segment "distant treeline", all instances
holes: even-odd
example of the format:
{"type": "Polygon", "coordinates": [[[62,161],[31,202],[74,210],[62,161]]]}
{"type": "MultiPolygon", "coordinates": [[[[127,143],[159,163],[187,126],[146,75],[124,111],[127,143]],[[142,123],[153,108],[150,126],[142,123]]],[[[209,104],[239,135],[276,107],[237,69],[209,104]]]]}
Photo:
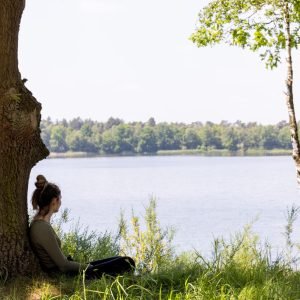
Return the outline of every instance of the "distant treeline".
{"type": "Polygon", "coordinates": [[[49,118],[41,121],[41,135],[44,142],[51,152],[65,152],[69,151],[108,154],[137,153],[135,154],[150,153],[155,153],[160,150],[178,150],[197,149],[206,151],[216,149],[225,149],[231,151],[240,151],[245,152],[249,149],[260,149],[264,150],[281,149],[291,149],[289,128],[287,122],[282,121],[275,125],[262,125],[254,122],[246,123],[239,121],[232,123],[224,121],[218,124],[207,122],[204,124],[200,122],[195,122],[190,124],[178,123],[157,123],[152,117],[146,122],[134,122],[126,123],[120,119],[116,118],[109,118],[107,122],[102,122],[94,121],[89,119],[85,120],[78,118],[69,121],[63,120],[54,122],[49,118]]]}

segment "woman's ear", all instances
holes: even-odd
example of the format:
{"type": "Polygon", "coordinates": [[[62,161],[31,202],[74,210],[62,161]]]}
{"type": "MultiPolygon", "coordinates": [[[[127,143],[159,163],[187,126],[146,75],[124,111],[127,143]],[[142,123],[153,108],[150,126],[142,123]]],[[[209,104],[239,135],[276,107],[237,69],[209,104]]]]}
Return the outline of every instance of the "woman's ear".
{"type": "Polygon", "coordinates": [[[56,203],[57,203],[59,198],[58,197],[54,197],[51,201],[51,205],[56,205],[56,203]]]}

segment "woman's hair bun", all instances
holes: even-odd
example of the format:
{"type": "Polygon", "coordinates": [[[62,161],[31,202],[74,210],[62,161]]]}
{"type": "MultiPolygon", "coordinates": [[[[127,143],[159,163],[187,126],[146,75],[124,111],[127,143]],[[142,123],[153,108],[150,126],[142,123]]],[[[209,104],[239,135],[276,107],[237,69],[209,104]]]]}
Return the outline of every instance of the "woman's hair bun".
{"type": "Polygon", "coordinates": [[[36,179],[35,185],[37,189],[43,189],[44,187],[47,182],[46,178],[42,175],[38,175],[36,179]]]}

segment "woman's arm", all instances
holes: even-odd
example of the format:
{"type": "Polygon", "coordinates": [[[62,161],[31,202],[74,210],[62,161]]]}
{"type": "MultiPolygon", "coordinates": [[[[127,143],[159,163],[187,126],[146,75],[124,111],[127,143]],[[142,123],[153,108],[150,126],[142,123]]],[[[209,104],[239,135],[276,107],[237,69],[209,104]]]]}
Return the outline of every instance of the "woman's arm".
{"type": "Polygon", "coordinates": [[[62,252],[59,245],[54,231],[50,224],[45,222],[40,222],[38,230],[35,230],[35,239],[37,244],[44,249],[51,259],[61,272],[77,272],[86,267],[75,261],[69,261],[62,252]]]}

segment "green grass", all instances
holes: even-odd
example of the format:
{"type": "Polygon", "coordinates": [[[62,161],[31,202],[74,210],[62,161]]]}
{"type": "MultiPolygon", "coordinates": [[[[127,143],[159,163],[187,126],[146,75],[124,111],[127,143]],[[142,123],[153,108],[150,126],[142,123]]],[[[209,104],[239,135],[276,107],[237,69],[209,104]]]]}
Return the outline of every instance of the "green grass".
{"type": "Polygon", "coordinates": [[[270,245],[261,244],[258,237],[252,232],[250,224],[246,226],[241,232],[234,235],[228,240],[220,238],[213,241],[211,258],[203,257],[200,252],[195,251],[178,254],[174,254],[169,231],[161,228],[156,215],[156,203],[153,198],[146,209],[144,219],[144,231],[140,227],[141,220],[133,212],[130,227],[122,217],[119,227],[121,232],[116,236],[109,234],[98,234],[85,228],[81,230],[78,224],[72,227],[70,231],[65,234],[61,229],[62,222],[67,221],[66,214],[56,221],[56,227],[64,242],[64,251],[71,251],[78,260],[114,254],[118,252],[127,251],[138,263],[137,274],[121,276],[116,278],[106,277],[96,280],[86,281],[83,276],[72,278],[61,275],[55,278],[49,278],[45,274],[30,278],[16,278],[0,284],[0,299],[27,300],[42,299],[46,300],[55,299],[104,299],[114,300],[137,299],[167,299],[172,300],[191,299],[266,300],[274,299],[291,300],[300,299],[300,272],[296,270],[295,257],[291,256],[296,247],[291,238],[293,230],[293,224],[297,217],[298,209],[293,207],[288,212],[285,233],[287,243],[286,250],[277,257],[272,257],[270,245]]]}
{"type": "Polygon", "coordinates": [[[157,155],[193,155],[214,156],[272,156],[291,155],[292,151],[291,150],[283,149],[274,149],[270,150],[262,149],[249,149],[246,151],[232,151],[225,149],[207,149],[209,150],[201,149],[193,149],[189,150],[187,149],[185,150],[165,150],[159,151],[158,150],[157,155]]]}
{"type": "Polygon", "coordinates": [[[214,268],[196,261],[176,261],[169,269],[153,274],[145,274],[141,276],[121,276],[116,279],[105,277],[98,280],[86,281],[81,278],[74,279],[63,277],[52,279],[44,277],[28,278],[22,278],[6,283],[5,287],[0,287],[1,299],[125,299],[243,299],[247,300],[268,299],[300,299],[300,274],[283,265],[277,264],[268,264],[264,261],[260,261],[250,268],[231,262],[219,268],[214,268]]]}
{"type": "Polygon", "coordinates": [[[71,158],[94,157],[106,157],[129,156],[145,156],[150,155],[148,156],[155,155],[161,156],[178,155],[192,155],[215,156],[272,156],[291,155],[293,151],[286,149],[274,149],[270,150],[262,149],[249,149],[246,151],[232,151],[225,149],[187,149],[183,150],[161,150],[156,153],[142,154],[137,154],[132,152],[117,154],[106,154],[83,152],[74,152],[70,151],[62,153],[55,153],[51,152],[49,158],[71,158]]]}
{"type": "Polygon", "coordinates": [[[61,153],[57,152],[51,152],[49,156],[49,158],[76,158],[91,157],[95,157],[99,155],[96,153],[84,152],[80,152],[68,151],[66,152],[61,153]]]}

